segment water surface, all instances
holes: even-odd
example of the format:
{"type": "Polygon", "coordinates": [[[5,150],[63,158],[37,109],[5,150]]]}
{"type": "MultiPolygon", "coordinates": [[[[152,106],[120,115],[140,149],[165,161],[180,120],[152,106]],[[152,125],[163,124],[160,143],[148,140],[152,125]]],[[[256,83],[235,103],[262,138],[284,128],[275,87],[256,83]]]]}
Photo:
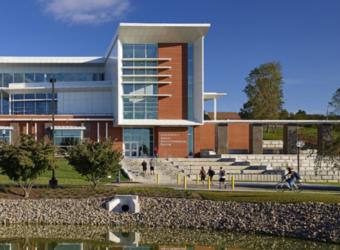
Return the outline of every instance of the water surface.
{"type": "Polygon", "coordinates": [[[12,225],[0,227],[0,250],[88,250],[157,250],[213,250],[232,249],[237,250],[247,249],[251,250],[264,249],[314,249],[333,250],[340,249],[339,245],[279,237],[275,237],[259,235],[217,232],[204,231],[198,230],[177,230],[145,228],[112,228],[104,226],[100,227],[88,226],[50,226],[12,225]]]}

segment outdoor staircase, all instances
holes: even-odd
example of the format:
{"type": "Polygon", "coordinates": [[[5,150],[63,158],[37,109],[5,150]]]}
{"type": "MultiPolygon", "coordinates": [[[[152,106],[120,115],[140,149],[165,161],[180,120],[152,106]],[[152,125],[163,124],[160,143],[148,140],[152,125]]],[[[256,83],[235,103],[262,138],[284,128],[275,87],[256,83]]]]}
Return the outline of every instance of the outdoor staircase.
{"type": "MultiPolygon", "coordinates": [[[[207,173],[209,166],[215,171],[215,175],[214,179],[218,180],[218,174],[221,166],[225,172],[227,180],[234,176],[237,180],[242,180],[269,181],[276,181],[280,179],[282,174],[282,171],[273,170],[269,167],[263,164],[257,165],[247,161],[239,161],[235,158],[159,158],[155,160],[155,173],[159,175],[160,184],[175,184],[177,180],[177,176],[187,176],[191,181],[196,180],[202,166],[207,173]]],[[[150,158],[125,158],[122,162],[123,167],[129,174],[132,181],[149,184],[153,184],[156,183],[156,175],[150,175],[149,166],[150,158]],[[143,176],[141,163],[144,159],[148,164],[147,176],[143,176]]]]}

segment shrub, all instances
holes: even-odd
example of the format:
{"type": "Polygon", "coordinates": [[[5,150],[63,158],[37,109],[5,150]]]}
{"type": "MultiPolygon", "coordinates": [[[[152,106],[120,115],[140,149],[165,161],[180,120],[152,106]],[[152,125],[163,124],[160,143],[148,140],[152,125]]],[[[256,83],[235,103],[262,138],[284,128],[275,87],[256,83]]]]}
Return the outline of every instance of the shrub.
{"type": "Polygon", "coordinates": [[[105,178],[109,175],[116,175],[121,168],[120,163],[122,156],[120,152],[113,150],[113,146],[112,142],[108,141],[102,143],[94,142],[87,140],[80,144],[70,148],[66,157],[66,158],[78,173],[85,177],[91,183],[94,190],[98,184],[101,180],[105,178]]]}

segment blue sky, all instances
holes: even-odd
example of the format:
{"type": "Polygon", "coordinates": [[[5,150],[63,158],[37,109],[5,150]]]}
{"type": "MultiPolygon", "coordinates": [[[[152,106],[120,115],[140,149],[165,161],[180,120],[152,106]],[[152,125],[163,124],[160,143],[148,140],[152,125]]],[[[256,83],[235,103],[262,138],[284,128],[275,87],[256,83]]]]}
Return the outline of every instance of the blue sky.
{"type": "Polygon", "coordinates": [[[301,109],[314,113],[325,113],[327,104],[335,90],[340,87],[340,0],[184,0],[161,1],[157,0],[7,0],[2,0],[0,20],[0,56],[99,56],[104,54],[119,22],[209,22],[212,26],[206,38],[205,59],[206,70],[205,75],[206,91],[228,92],[227,96],[218,101],[219,111],[238,111],[246,99],[244,94],[245,78],[251,69],[263,63],[275,60],[283,64],[285,107],[290,111],[301,109]]]}

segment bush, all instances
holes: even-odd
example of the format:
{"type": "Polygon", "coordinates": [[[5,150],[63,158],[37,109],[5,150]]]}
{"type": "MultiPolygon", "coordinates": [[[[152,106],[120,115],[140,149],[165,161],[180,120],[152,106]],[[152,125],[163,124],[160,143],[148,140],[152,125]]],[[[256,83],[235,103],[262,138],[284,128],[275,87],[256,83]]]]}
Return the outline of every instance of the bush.
{"type": "Polygon", "coordinates": [[[20,140],[19,145],[12,145],[5,143],[1,143],[0,150],[0,166],[1,172],[9,177],[9,179],[15,182],[23,189],[25,198],[28,198],[35,181],[39,176],[49,168],[53,168],[55,164],[54,159],[54,147],[50,144],[46,144],[42,142],[36,142],[31,136],[23,135],[20,140]]]}
{"type": "Polygon", "coordinates": [[[66,158],[76,171],[83,176],[92,183],[93,190],[98,184],[101,180],[105,178],[109,175],[116,175],[121,168],[120,163],[122,156],[120,152],[113,150],[113,144],[109,141],[101,143],[86,140],[80,144],[70,148],[66,157],[66,158]]]}

